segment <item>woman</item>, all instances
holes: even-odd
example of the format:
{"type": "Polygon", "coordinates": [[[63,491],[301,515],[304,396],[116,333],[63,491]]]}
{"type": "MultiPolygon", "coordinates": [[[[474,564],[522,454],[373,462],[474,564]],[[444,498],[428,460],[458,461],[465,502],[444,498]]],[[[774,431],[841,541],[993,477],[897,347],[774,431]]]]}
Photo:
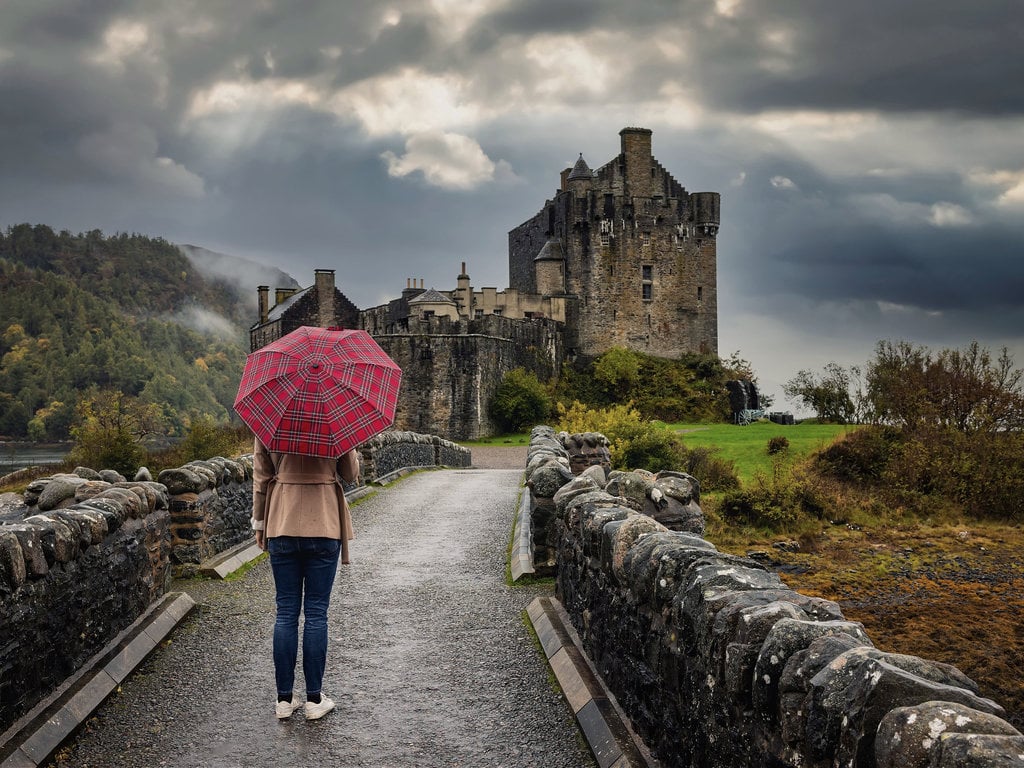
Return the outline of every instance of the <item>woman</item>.
{"type": "Polygon", "coordinates": [[[271,453],[257,438],[254,449],[254,483],[252,524],[258,546],[269,551],[276,590],[276,618],[273,637],[273,648],[277,693],[276,717],[285,720],[303,703],[293,693],[298,643],[298,624],[300,609],[304,615],[303,642],[303,670],[306,688],[305,715],[307,720],[320,719],[336,706],[322,691],[328,635],[327,614],[340,552],[342,563],[348,563],[348,541],[353,535],[349,510],[338,475],[349,483],[355,481],[359,474],[358,456],[353,449],[337,460],[292,454],[271,453]]]}

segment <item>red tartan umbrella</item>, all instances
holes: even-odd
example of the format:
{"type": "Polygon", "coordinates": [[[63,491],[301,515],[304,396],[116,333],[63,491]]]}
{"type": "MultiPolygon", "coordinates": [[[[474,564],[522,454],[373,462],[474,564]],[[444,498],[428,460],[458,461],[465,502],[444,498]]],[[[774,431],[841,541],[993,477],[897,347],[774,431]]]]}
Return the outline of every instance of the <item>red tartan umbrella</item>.
{"type": "Polygon", "coordinates": [[[304,326],[248,355],[234,406],[237,413],[270,451],[336,458],[393,424],[402,371],[365,331],[332,329],[304,326]]]}

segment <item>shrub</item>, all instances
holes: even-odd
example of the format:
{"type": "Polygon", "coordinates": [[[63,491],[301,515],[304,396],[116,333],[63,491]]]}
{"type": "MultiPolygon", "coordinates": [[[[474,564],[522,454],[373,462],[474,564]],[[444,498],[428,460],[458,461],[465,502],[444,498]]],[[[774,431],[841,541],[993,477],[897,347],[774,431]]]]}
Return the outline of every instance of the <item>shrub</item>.
{"type": "Polygon", "coordinates": [[[789,449],[790,445],[788,438],[784,436],[776,436],[769,439],[767,445],[767,452],[769,455],[773,455],[785,452],[789,449]]]}
{"type": "Polygon", "coordinates": [[[540,383],[535,374],[522,368],[518,368],[506,373],[490,404],[489,413],[499,427],[506,433],[521,432],[533,425],[546,422],[551,412],[551,399],[544,385],[540,383]]]}
{"type": "Polygon", "coordinates": [[[898,451],[901,440],[900,434],[896,429],[881,427],[865,427],[849,433],[836,441],[817,454],[815,463],[818,470],[839,480],[852,481],[879,481],[882,477],[886,467],[898,451]]]}
{"type": "Polygon", "coordinates": [[[684,448],[685,460],[682,470],[698,479],[702,492],[726,491],[738,488],[740,484],[734,461],[722,458],[716,455],[717,450],[706,446],[699,446],[692,448],[684,448]]]}
{"type": "Polygon", "coordinates": [[[567,409],[559,403],[559,428],[570,433],[593,431],[603,433],[609,440],[613,468],[632,469],[642,468],[655,472],[665,469],[678,469],[686,466],[686,454],[682,443],[671,433],[644,420],[631,404],[618,405],[607,408],[589,408],[581,403],[575,402],[567,409]]]}

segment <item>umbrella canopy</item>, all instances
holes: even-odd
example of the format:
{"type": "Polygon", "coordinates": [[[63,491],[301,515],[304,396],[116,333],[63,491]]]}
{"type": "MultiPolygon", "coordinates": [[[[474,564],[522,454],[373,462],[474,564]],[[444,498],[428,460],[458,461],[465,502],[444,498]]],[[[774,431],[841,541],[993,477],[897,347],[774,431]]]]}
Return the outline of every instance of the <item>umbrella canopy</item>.
{"type": "Polygon", "coordinates": [[[336,458],[393,424],[402,371],[365,331],[332,329],[304,326],[248,355],[234,406],[237,413],[270,451],[336,458]]]}

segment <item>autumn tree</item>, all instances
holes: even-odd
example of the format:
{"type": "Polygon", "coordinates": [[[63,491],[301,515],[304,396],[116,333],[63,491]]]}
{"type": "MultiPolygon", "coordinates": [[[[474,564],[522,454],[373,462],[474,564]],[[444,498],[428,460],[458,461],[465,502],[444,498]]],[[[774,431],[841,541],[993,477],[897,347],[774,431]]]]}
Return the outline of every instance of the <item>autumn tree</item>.
{"type": "Polygon", "coordinates": [[[97,390],[80,401],[76,410],[76,422],[71,431],[75,444],[70,456],[74,462],[96,469],[113,469],[126,476],[133,476],[145,457],[144,442],[146,438],[162,433],[163,427],[160,410],[156,405],[143,403],[139,399],[115,390],[97,390]]]}
{"type": "Polygon", "coordinates": [[[868,364],[866,373],[867,397],[875,422],[907,428],[935,427],[952,429],[966,434],[1015,430],[1024,426],[1024,392],[1022,388],[1023,371],[1017,369],[1005,346],[996,357],[975,341],[962,349],[944,349],[934,354],[927,348],[905,342],[882,341],[877,344],[874,359],[868,364]]]}

